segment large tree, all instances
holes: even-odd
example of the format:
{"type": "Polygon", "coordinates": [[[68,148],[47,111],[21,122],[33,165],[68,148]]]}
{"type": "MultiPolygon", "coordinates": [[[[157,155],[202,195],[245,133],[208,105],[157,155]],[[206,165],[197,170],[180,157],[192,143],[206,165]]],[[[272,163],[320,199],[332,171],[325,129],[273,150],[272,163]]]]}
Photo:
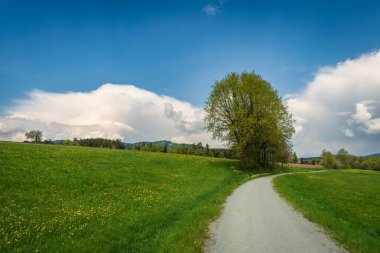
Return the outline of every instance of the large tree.
{"type": "Polygon", "coordinates": [[[42,139],[42,131],[40,130],[32,130],[30,131],[26,133],[25,132],[25,136],[27,139],[31,139],[33,142],[37,143],[40,143],[42,139]]]}
{"type": "Polygon", "coordinates": [[[259,75],[254,73],[244,72],[240,74],[236,73],[229,73],[224,79],[216,82],[204,108],[206,113],[205,122],[208,129],[213,134],[213,138],[225,141],[235,150],[240,159],[242,169],[247,170],[247,169],[266,168],[270,163],[274,163],[278,156],[282,156],[284,149],[290,147],[290,139],[294,132],[292,116],[288,113],[286,104],[282,101],[277,92],[272,86],[259,75]]]}

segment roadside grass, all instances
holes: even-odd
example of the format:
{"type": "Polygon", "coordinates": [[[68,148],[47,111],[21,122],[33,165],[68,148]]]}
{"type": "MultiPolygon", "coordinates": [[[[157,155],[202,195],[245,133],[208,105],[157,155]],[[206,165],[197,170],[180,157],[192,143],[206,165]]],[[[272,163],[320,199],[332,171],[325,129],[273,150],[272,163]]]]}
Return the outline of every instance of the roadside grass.
{"type": "Polygon", "coordinates": [[[276,178],[273,181],[276,189],[280,194],[304,214],[306,218],[323,226],[329,234],[333,237],[352,253],[380,253],[380,172],[357,170],[337,170],[322,173],[288,175],[276,178]]]}
{"type": "Polygon", "coordinates": [[[0,142],[0,252],[184,252],[199,252],[203,241],[207,236],[209,222],[220,214],[223,202],[233,189],[250,177],[234,169],[236,162],[232,160],[170,154],[93,148],[8,143],[0,142]]]}
{"type": "Polygon", "coordinates": [[[300,172],[305,172],[316,171],[325,170],[325,168],[312,168],[294,167],[283,167],[285,168],[277,167],[279,168],[275,168],[272,173],[275,174],[287,173],[300,172]]]}

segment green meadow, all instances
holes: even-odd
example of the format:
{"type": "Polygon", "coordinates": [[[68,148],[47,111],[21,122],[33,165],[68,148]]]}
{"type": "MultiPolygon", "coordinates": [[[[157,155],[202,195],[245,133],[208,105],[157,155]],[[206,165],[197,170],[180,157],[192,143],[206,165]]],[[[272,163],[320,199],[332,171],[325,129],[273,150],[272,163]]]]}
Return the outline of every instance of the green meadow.
{"type": "Polygon", "coordinates": [[[200,252],[203,240],[207,237],[208,223],[220,213],[225,198],[240,184],[246,180],[248,176],[234,169],[236,161],[231,160],[181,155],[109,149],[9,143],[2,142],[0,146],[0,252],[200,252]]]}
{"type": "Polygon", "coordinates": [[[282,176],[274,179],[274,184],[279,193],[284,197],[305,215],[308,219],[321,225],[326,229],[328,233],[352,253],[380,253],[380,172],[357,170],[335,170],[327,172],[308,174],[302,174],[282,176]]]}
{"type": "MultiPolygon", "coordinates": [[[[235,169],[236,161],[232,160],[186,155],[109,149],[0,142],[0,252],[200,252],[204,241],[207,237],[209,223],[219,215],[226,197],[239,185],[254,177],[287,172],[309,171],[312,169],[288,168],[257,172],[256,174],[245,174],[235,169]]],[[[289,175],[276,178],[274,183],[278,191],[305,214],[307,218],[324,226],[331,235],[353,252],[379,252],[380,244],[380,173],[360,170],[347,170],[307,174],[289,175]]]]}

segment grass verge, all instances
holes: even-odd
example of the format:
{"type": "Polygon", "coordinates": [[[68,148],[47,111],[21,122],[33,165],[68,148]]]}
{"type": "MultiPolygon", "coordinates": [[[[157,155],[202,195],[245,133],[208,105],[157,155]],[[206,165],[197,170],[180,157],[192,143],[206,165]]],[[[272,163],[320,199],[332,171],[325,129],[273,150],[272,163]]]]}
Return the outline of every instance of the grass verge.
{"type": "Polygon", "coordinates": [[[306,218],[323,226],[327,231],[331,235],[351,252],[362,253],[380,253],[380,172],[357,170],[339,170],[313,174],[296,174],[279,177],[274,179],[274,184],[277,191],[304,214],[306,218]]]}

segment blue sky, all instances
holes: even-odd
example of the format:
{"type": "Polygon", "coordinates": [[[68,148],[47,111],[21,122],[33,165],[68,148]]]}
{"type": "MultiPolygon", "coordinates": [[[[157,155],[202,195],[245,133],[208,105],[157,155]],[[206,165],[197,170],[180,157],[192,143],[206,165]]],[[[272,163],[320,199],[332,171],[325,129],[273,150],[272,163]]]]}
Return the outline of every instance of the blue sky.
{"type": "Polygon", "coordinates": [[[2,1],[0,3],[0,83],[1,87],[0,106],[10,105],[11,100],[25,96],[25,92],[35,89],[50,91],[86,91],[94,89],[105,83],[133,84],[142,88],[188,101],[197,106],[202,106],[214,81],[220,79],[227,73],[233,71],[255,71],[271,82],[282,95],[300,91],[319,67],[332,64],[377,49],[380,39],[380,2],[374,1],[183,1],[2,1]],[[217,13],[206,13],[205,5],[215,6],[217,13]]]}
{"type": "Polygon", "coordinates": [[[359,155],[375,151],[380,139],[380,60],[380,1],[250,1],[228,0],[204,1],[198,0],[172,1],[34,1],[0,0],[0,139],[22,140],[26,130],[39,127],[44,130],[46,138],[98,137],[121,138],[131,141],[169,139],[179,142],[212,142],[202,131],[202,108],[214,82],[221,79],[229,72],[255,71],[274,86],[282,96],[293,94],[293,100],[289,100],[290,108],[298,123],[294,141],[295,149],[306,155],[317,155],[323,147],[334,151],[343,146],[359,155]],[[144,128],[146,117],[154,118],[155,107],[159,128],[144,128]],[[335,124],[323,124],[308,116],[320,114],[335,124]],[[117,103],[111,108],[107,97],[118,92],[117,103]],[[92,108],[75,101],[84,97],[90,102],[92,108]],[[93,116],[74,115],[75,111],[86,111],[93,116]],[[135,86],[114,86],[105,84],[131,84],[135,86]],[[101,103],[104,112],[94,113],[101,103]],[[157,106],[149,108],[152,100],[157,106]],[[323,107],[333,109],[315,111],[323,107]],[[66,116],[57,118],[54,113],[66,116]],[[70,109],[70,103],[77,106],[70,109]],[[325,135],[319,133],[322,127],[325,135]],[[74,92],[72,97],[66,92],[74,92]],[[89,132],[93,135],[82,135],[89,132]]]}

